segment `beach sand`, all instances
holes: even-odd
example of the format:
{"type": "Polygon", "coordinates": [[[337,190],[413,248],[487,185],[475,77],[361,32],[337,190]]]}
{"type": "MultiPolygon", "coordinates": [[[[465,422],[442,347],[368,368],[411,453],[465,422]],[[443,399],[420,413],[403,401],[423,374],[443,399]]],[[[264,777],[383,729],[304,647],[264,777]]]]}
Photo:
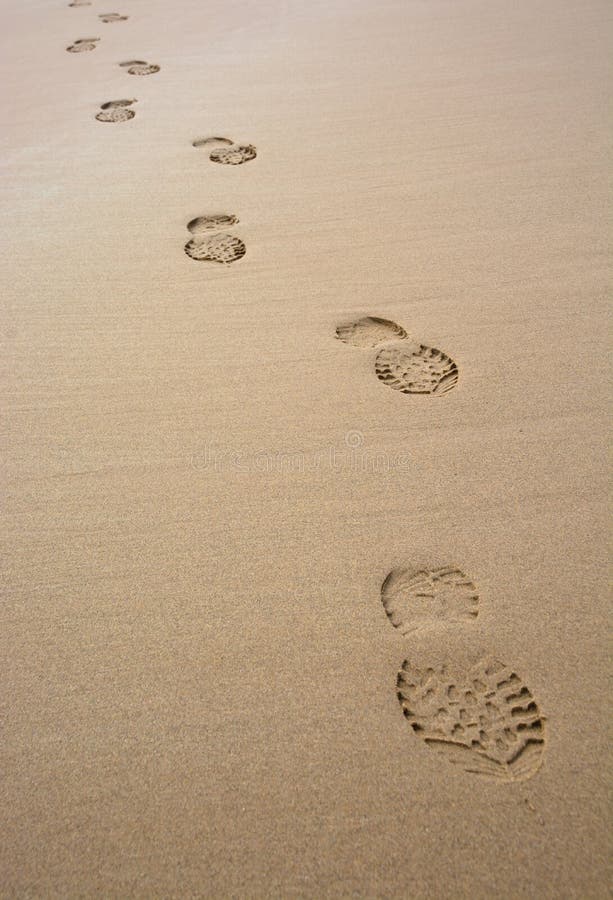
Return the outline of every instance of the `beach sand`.
{"type": "Polygon", "coordinates": [[[599,898],[608,896],[607,878],[605,304],[610,279],[606,104],[612,12],[606,0],[369,0],[229,2],[123,0],[115,6],[9,1],[4,8],[3,316],[5,341],[4,580],[0,657],[3,701],[1,894],[6,897],[403,897],[599,898]],[[495,765],[495,773],[451,761],[465,734],[435,746],[426,698],[396,676],[433,684],[438,716],[466,717],[454,698],[459,686],[488,718],[480,671],[504,664],[530,696],[523,710],[500,700],[508,740],[523,743],[521,726],[538,729],[527,766],[495,765]],[[376,377],[379,352],[419,355],[419,346],[441,350],[458,379],[445,394],[403,393],[376,377]],[[187,257],[188,222],[207,215],[229,215],[230,254],[243,243],[246,254],[226,265],[187,257]],[[390,320],[409,334],[403,341],[360,348],[336,339],[336,329],[368,316],[390,320]],[[238,166],[216,163],[196,141],[214,136],[256,151],[238,166]],[[122,121],[95,120],[105,102],[134,99],[122,121]],[[143,78],[119,64],[136,60],[161,68],[143,78]],[[75,40],[99,37],[85,52],[65,52],[75,40]],[[382,602],[381,585],[394,568],[399,579],[382,602]],[[126,21],[102,22],[108,11],[127,15],[126,21]]]}

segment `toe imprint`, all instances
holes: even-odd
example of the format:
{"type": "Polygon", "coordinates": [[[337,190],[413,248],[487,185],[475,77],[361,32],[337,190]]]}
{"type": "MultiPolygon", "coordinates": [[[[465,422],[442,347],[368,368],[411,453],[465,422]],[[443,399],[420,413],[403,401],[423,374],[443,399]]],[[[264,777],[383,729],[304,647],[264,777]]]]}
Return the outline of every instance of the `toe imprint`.
{"type": "Polygon", "coordinates": [[[545,725],[538,706],[531,693],[516,673],[497,660],[487,659],[480,662],[458,679],[450,679],[445,666],[434,669],[421,670],[407,660],[403,664],[397,679],[397,695],[405,716],[414,731],[428,746],[447,758],[451,763],[462,766],[466,771],[512,781],[524,780],[535,774],[542,762],[545,745],[545,725]]]}
{"type": "Polygon", "coordinates": [[[228,234],[220,233],[210,236],[191,239],[184,247],[186,254],[195,260],[216,262],[226,264],[232,263],[244,256],[246,252],[245,244],[238,238],[228,234]]]}
{"type": "Polygon", "coordinates": [[[257,154],[254,145],[234,145],[215,149],[209,155],[210,160],[217,163],[229,165],[241,165],[255,158],[257,154]]]}
{"type": "Polygon", "coordinates": [[[150,64],[145,61],[137,60],[120,63],[120,67],[125,68],[129,74],[139,76],[144,76],[156,73],[160,71],[160,66],[155,64],[150,64]]]}
{"type": "Polygon", "coordinates": [[[407,331],[392,321],[381,318],[367,316],[347,324],[338,326],[336,330],[336,336],[339,340],[356,347],[374,347],[379,344],[394,339],[403,339],[407,337],[407,331]]]}
{"type": "Polygon", "coordinates": [[[188,223],[187,228],[191,233],[196,234],[215,229],[233,226],[239,222],[238,216],[229,214],[215,214],[211,215],[207,215],[195,218],[188,223]]]}
{"type": "Polygon", "coordinates": [[[118,99],[120,100],[109,101],[101,104],[101,109],[106,109],[120,107],[127,107],[138,101],[134,99],[118,99]]]}
{"type": "Polygon", "coordinates": [[[458,369],[453,360],[440,350],[422,345],[409,345],[397,344],[380,350],[375,361],[375,370],[378,378],[392,388],[407,394],[417,393],[422,394],[444,394],[456,386],[458,379],[458,369]]]}
{"type": "Polygon", "coordinates": [[[381,591],[382,604],[392,625],[403,634],[407,634],[438,621],[453,622],[471,621],[478,615],[479,598],[476,586],[461,570],[453,566],[428,570],[401,568],[393,569],[385,579],[381,591]]]}
{"type": "Polygon", "coordinates": [[[115,13],[108,14],[101,14],[97,17],[104,23],[112,23],[117,22],[124,21],[128,20],[128,16],[115,13]]]}
{"type": "Polygon", "coordinates": [[[206,138],[197,139],[192,142],[192,147],[198,148],[215,145],[232,145],[233,141],[227,138],[219,137],[210,137],[206,138]]]}

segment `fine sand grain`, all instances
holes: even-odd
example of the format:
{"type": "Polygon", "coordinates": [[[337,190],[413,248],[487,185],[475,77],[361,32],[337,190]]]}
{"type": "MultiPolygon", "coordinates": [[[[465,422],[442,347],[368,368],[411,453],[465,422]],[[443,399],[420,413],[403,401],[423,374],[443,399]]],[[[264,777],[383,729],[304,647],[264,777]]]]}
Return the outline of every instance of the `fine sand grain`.
{"type": "Polygon", "coordinates": [[[3,398],[4,592],[0,653],[3,715],[1,897],[603,898],[607,896],[606,489],[606,300],[610,288],[607,95],[613,11],[607,0],[227,0],[124,0],[114,7],[75,0],[7,0],[3,9],[3,398]]]}

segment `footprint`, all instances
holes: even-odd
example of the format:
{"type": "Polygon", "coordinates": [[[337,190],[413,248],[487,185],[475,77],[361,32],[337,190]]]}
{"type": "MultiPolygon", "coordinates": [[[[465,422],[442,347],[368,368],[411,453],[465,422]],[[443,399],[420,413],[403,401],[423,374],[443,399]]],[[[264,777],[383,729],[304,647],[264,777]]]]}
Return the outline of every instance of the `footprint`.
{"type": "Polygon", "coordinates": [[[214,162],[227,165],[240,165],[256,158],[257,154],[256,148],[250,144],[245,145],[237,144],[230,139],[221,137],[211,137],[194,140],[191,145],[197,148],[213,148],[209,154],[209,159],[214,162]]]}
{"type": "MultiPolygon", "coordinates": [[[[527,779],[536,773],[542,763],[545,747],[545,729],[544,718],[532,693],[517,673],[495,658],[471,649],[471,637],[464,623],[477,618],[479,599],[477,589],[472,580],[455,565],[439,568],[396,568],[389,573],[382,585],[381,600],[390,622],[404,636],[436,622],[456,626],[450,634],[448,628],[442,646],[444,656],[438,656],[436,664],[425,666],[409,660],[403,662],[396,684],[397,696],[404,714],[414,732],[429,747],[468,772],[494,777],[509,782],[527,779]]],[[[437,651],[430,646],[428,656],[437,651]]]]}
{"type": "Polygon", "coordinates": [[[389,320],[376,317],[366,316],[350,323],[338,326],[336,330],[336,337],[343,342],[359,348],[371,348],[381,343],[396,339],[403,339],[407,337],[407,333],[404,328],[389,320]]]}
{"type": "Polygon", "coordinates": [[[76,53],[92,51],[96,49],[97,44],[100,40],[100,38],[91,38],[79,39],[77,40],[66,48],[67,52],[76,53]]]}
{"type": "Polygon", "coordinates": [[[408,339],[407,330],[393,321],[373,316],[366,316],[352,322],[339,325],[336,329],[336,338],[349,345],[369,350],[383,343],[387,344],[380,349],[375,358],[375,371],[378,378],[392,388],[407,394],[443,394],[455,387],[459,376],[457,366],[453,360],[441,351],[408,339]]]}
{"type": "Polygon", "coordinates": [[[230,147],[225,147],[214,149],[209,155],[210,160],[217,163],[229,165],[241,165],[255,158],[257,154],[254,145],[233,145],[230,147]]]}
{"type": "Polygon", "coordinates": [[[101,105],[101,111],[95,117],[99,122],[114,123],[126,122],[135,116],[135,112],[127,107],[137,102],[135,99],[119,99],[121,100],[109,101],[101,105]]]}
{"type": "Polygon", "coordinates": [[[188,223],[187,228],[192,234],[197,234],[219,228],[230,227],[238,223],[239,219],[235,215],[225,214],[214,214],[212,215],[207,215],[195,218],[188,223]]]}
{"type": "Polygon", "coordinates": [[[466,671],[449,674],[447,665],[422,669],[405,659],[397,679],[397,695],[404,714],[414,732],[432,749],[469,772],[495,777],[507,782],[524,780],[535,774],[542,762],[545,746],[545,725],[537,703],[521,678],[511,669],[493,658],[485,658],[466,671]]]}
{"type": "Polygon", "coordinates": [[[458,381],[458,369],[454,361],[440,350],[420,344],[398,344],[382,348],[377,355],[375,362],[375,371],[378,378],[392,388],[406,394],[443,394],[455,387],[458,381]]]}
{"type": "Polygon", "coordinates": [[[382,604],[392,625],[405,635],[436,622],[443,622],[455,623],[472,620],[478,616],[479,597],[476,586],[461,570],[454,566],[442,567],[444,568],[425,569],[396,568],[389,573],[382,586],[381,595],[382,604]]]}
{"type": "Polygon", "coordinates": [[[142,76],[154,74],[160,71],[160,66],[155,64],[150,64],[145,61],[139,60],[133,60],[120,63],[119,66],[126,69],[129,74],[134,75],[142,76]]]}
{"type": "Polygon", "coordinates": [[[92,5],[92,4],[91,0],[74,0],[67,5],[70,7],[75,7],[88,6],[92,5]]]}
{"type": "Polygon", "coordinates": [[[212,235],[193,238],[185,246],[185,252],[191,258],[198,261],[208,261],[226,264],[230,264],[242,258],[246,252],[245,244],[237,237],[224,233],[220,233],[212,235]]]}
{"type": "Polygon", "coordinates": [[[128,20],[129,16],[116,13],[111,13],[107,14],[99,14],[98,18],[104,23],[113,23],[128,20]]]}

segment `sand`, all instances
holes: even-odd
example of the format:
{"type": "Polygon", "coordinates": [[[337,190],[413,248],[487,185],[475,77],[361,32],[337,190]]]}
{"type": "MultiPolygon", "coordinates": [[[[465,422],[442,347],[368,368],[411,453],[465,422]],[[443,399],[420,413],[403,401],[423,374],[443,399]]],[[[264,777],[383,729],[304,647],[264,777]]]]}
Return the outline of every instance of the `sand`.
{"type": "Polygon", "coordinates": [[[4,165],[3,174],[4,468],[4,601],[2,607],[2,897],[404,897],[598,898],[607,896],[605,318],[610,280],[606,105],[612,10],[606,0],[344,0],[184,1],[124,0],[116,5],[8,1],[3,9],[4,165]],[[457,691],[487,719],[484,667],[494,666],[489,694],[518,748],[532,734],[523,769],[463,744],[479,723],[433,742],[434,712],[466,721],[457,691]],[[419,356],[419,346],[440,350],[457,370],[457,381],[444,393],[404,393],[375,375],[379,351],[419,356]],[[401,341],[357,348],[336,338],[336,329],[368,316],[390,320],[409,334],[401,341]],[[183,245],[222,231],[225,263],[187,257],[183,245]],[[209,159],[213,149],[255,147],[255,157],[232,166],[209,159]],[[218,214],[232,223],[190,235],[189,221],[218,214]],[[384,605],[380,586],[394,568],[401,578],[384,605]],[[110,121],[95,120],[103,103],[135,99],[115,108],[110,121]],[[522,684],[514,702],[497,683],[513,676],[522,684]],[[132,76],[120,63],[136,61],[160,70],[132,76]],[[90,50],[65,52],[76,40],[97,38],[90,50]],[[233,143],[191,146],[213,135],[233,143]],[[100,21],[110,11],[129,16],[126,21],[100,21]]]}

